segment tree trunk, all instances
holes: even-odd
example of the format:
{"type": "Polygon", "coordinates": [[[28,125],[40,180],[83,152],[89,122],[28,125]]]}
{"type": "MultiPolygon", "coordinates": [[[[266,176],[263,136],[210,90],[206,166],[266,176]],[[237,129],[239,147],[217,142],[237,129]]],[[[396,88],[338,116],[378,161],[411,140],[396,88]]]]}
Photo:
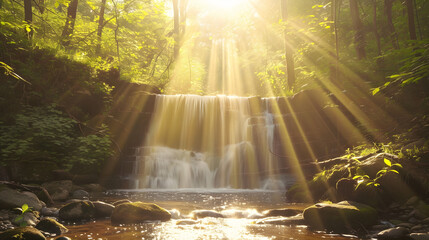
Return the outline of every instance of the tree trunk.
{"type": "Polygon", "coordinates": [[[414,7],[413,0],[406,0],[407,13],[408,17],[408,25],[410,37],[411,40],[417,40],[416,30],[415,21],[414,7]]]}
{"type": "Polygon", "coordinates": [[[105,10],[106,0],[102,0],[101,3],[99,17],[98,27],[97,36],[97,41],[96,52],[97,56],[100,52],[101,48],[101,40],[104,23],[104,14],[105,10]]]}
{"type": "Polygon", "coordinates": [[[396,31],[393,23],[392,10],[394,0],[385,0],[384,3],[384,9],[386,16],[387,20],[387,24],[386,28],[388,36],[391,40],[392,44],[395,49],[399,49],[399,45],[396,31]]]}
{"type": "Polygon", "coordinates": [[[350,7],[352,23],[355,33],[354,41],[357,54],[357,58],[360,60],[365,58],[366,57],[365,44],[365,35],[362,22],[359,15],[358,0],[350,0],[350,7]]]}
{"type": "Polygon", "coordinates": [[[374,0],[372,1],[373,5],[373,29],[377,45],[378,55],[379,57],[382,53],[381,48],[381,45],[380,36],[378,32],[377,15],[377,4],[376,0],[374,0]]]}
{"type": "Polygon", "coordinates": [[[173,58],[175,61],[178,57],[180,49],[180,26],[179,9],[179,5],[178,1],[180,0],[173,0],[173,4],[174,22],[174,27],[173,31],[174,35],[174,54],[173,58]]]}
{"type": "MultiPolygon", "coordinates": [[[[288,89],[292,89],[293,86],[295,82],[294,62],[293,53],[292,49],[291,44],[288,40],[288,35],[287,37],[288,32],[287,28],[285,25],[284,34],[285,55],[286,60],[287,76],[288,89]]],[[[286,23],[288,19],[288,12],[287,10],[288,0],[281,0],[282,19],[284,23],[286,23]]]]}
{"type": "Polygon", "coordinates": [[[32,21],[32,0],[24,0],[24,6],[25,22],[31,26],[29,28],[26,28],[26,32],[28,36],[29,39],[31,39],[33,34],[33,31],[31,25],[32,21]]]}
{"type": "Polygon", "coordinates": [[[70,45],[70,39],[72,34],[73,34],[76,17],[77,14],[78,0],[71,0],[71,2],[69,4],[67,11],[67,17],[64,28],[62,34],[62,42],[61,40],[62,45],[66,47],[70,45]]]}

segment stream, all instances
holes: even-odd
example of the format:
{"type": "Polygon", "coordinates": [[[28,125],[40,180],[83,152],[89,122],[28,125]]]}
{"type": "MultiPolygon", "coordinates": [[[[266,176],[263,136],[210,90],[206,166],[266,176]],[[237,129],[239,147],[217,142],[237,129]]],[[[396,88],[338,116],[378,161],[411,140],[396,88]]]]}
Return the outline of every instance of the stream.
{"type": "Polygon", "coordinates": [[[353,236],[343,236],[336,234],[330,234],[322,232],[312,232],[303,225],[291,226],[255,223],[262,212],[269,209],[282,208],[304,209],[307,205],[301,204],[285,203],[284,192],[277,191],[259,190],[215,189],[211,190],[203,189],[181,189],[169,190],[122,190],[110,191],[102,195],[92,197],[100,200],[110,202],[126,198],[133,201],[154,202],[172,212],[172,220],[165,222],[152,222],[134,225],[112,225],[109,219],[98,220],[84,223],[64,223],[70,231],[64,235],[74,240],[87,239],[101,240],[120,239],[128,240],[141,239],[184,239],[188,240],[199,239],[301,239],[307,240],[318,239],[332,239],[337,240],[357,238],[353,236]],[[214,218],[210,217],[193,220],[189,214],[195,210],[214,210],[223,214],[226,218],[214,218]]]}

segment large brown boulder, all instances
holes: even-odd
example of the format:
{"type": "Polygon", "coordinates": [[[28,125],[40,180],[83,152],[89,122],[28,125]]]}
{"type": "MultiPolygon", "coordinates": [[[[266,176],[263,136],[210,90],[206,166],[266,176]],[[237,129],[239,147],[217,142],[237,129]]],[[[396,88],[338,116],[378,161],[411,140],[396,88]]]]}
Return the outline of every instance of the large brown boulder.
{"type": "Polygon", "coordinates": [[[377,210],[367,205],[349,201],[343,201],[338,203],[319,203],[306,208],[303,213],[305,222],[313,229],[322,230],[326,229],[338,232],[346,232],[351,229],[357,229],[363,226],[370,226],[376,224],[378,220],[377,210]]]}
{"type": "Polygon", "coordinates": [[[72,202],[62,207],[59,211],[59,218],[62,220],[71,221],[88,220],[95,217],[95,211],[96,213],[95,207],[93,203],[89,201],[75,201],[77,202],[72,202]]]}
{"type": "Polygon", "coordinates": [[[124,203],[116,206],[112,213],[111,218],[111,222],[114,224],[128,224],[141,223],[147,221],[156,221],[158,220],[163,221],[167,221],[171,219],[171,215],[166,209],[162,208],[157,205],[152,203],[136,202],[130,203],[124,203]]]}
{"type": "Polygon", "coordinates": [[[17,190],[10,189],[6,189],[1,191],[0,192],[0,209],[3,208],[7,209],[12,208],[20,207],[24,204],[26,204],[34,210],[39,211],[42,209],[42,202],[38,199],[36,195],[30,192],[21,192],[17,190]]]}
{"type": "Polygon", "coordinates": [[[13,239],[20,240],[46,240],[46,239],[42,233],[38,230],[32,227],[20,227],[22,228],[17,228],[5,231],[6,232],[0,233],[0,240],[15,240],[13,239]]]}

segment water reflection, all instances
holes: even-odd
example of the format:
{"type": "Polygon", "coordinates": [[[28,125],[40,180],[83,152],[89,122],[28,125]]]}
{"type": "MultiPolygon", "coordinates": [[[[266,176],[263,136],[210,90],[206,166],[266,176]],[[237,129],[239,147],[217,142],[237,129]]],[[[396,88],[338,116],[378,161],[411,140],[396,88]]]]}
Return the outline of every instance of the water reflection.
{"type": "Polygon", "coordinates": [[[166,222],[153,222],[135,225],[125,225],[113,226],[109,219],[94,221],[79,225],[67,225],[70,231],[64,235],[74,240],[115,240],[160,239],[184,240],[229,239],[233,240],[244,239],[256,240],[275,239],[297,239],[314,240],[323,238],[328,239],[341,240],[350,239],[350,237],[311,232],[304,226],[289,226],[265,224],[256,224],[257,218],[261,217],[261,212],[268,209],[283,207],[288,207],[302,209],[304,205],[286,205],[281,197],[285,193],[265,191],[252,191],[200,192],[193,190],[192,192],[180,191],[162,191],[128,192],[120,191],[97,197],[98,198],[104,197],[104,201],[111,202],[124,197],[137,201],[156,202],[173,213],[173,219],[166,222]],[[226,218],[192,218],[192,211],[202,209],[222,214],[226,218]]]}

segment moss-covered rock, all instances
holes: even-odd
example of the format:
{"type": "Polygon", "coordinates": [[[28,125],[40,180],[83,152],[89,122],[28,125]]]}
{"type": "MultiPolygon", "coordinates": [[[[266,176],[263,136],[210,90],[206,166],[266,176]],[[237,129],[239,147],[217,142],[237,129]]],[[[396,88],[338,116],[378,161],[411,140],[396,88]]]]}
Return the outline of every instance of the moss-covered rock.
{"type": "Polygon", "coordinates": [[[20,227],[22,228],[17,228],[5,231],[6,232],[0,233],[0,240],[15,240],[13,239],[20,240],[46,240],[46,239],[42,233],[38,230],[32,227],[20,227]]]}
{"type": "Polygon", "coordinates": [[[34,227],[44,232],[47,232],[53,234],[59,235],[68,231],[68,229],[60,223],[55,220],[56,219],[49,218],[45,218],[43,219],[34,227]]]}
{"type": "Polygon", "coordinates": [[[321,230],[325,229],[340,232],[345,232],[351,229],[357,229],[363,226],[370,226],[376,224],[378,218],[377,211],[373,208],[367,205],[349,201],[344,201],[335,204],[331,203],[319,203],[306,208],[303,213],[305,222],[312,228],[321,230]]]}
{"type": "Polygon", "coordinates": [[[62,220],[71,221],[88,220],[95,217],[95,207],[92,202],[88,201],[76,201],[78,202],[74,202],[64,205],[59,211],[59,218],[62,220]]]}
{"type": "Polygon", "coordinates": [[[116,206],[112,213],[111,218],[111,222],[114,224],[128,224],[141,223],[147,221],[154,221],[158,220],[163,221],[167,221],[171,219],[171,214],[166,210],[153,203],[135,202],[130,203],[124,203],[116,206]]]}

